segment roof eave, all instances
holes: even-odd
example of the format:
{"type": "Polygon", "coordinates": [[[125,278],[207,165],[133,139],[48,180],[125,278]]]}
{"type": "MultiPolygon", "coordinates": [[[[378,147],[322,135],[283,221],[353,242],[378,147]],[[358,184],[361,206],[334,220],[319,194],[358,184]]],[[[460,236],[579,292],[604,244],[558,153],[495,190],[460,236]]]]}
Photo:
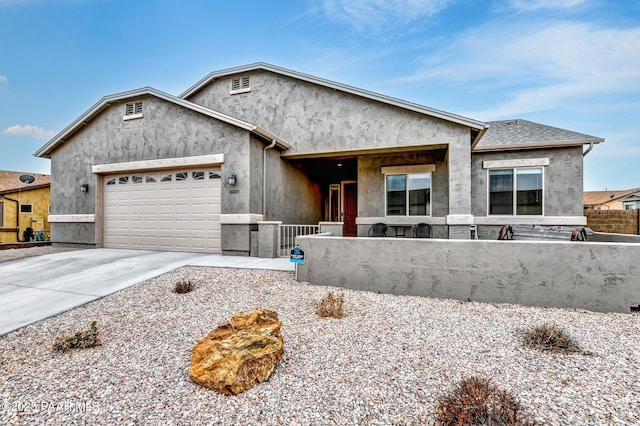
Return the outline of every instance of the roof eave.
{"type": "Polygon", "coordinates": [[[212,72],[181,94],[179,98],[186,98],[198,92],[212,81],[218,78],[234,74],[259,70],[265,70],[334,89],[381,102],[427,115],[447,121],[473,128],[481,131],[486,128],[485,123],[480,121],[434,109],[385,95],[358,88],[329,80],[261,62],[212,72]]]}
{"type": "Polygon", "coordinates": [[[104,97],[52,139],[46,144],[33,154],[35,156],[45,158],[49,158],[53,150],[62,143],[102,111],[113,104],[121,102],[127,99],[143,96],[153,96],[200,113],[238,127],[256,134],[271,141],[275,140],[278,146],[284,149],[288,149],[290,145],[265,130],[246,122],[209,109],[180,98],[176,97],[150,87],[143,88],[111,95],[104,97]]]}
{"type": "Polygon", "coordinates": [[[507,151],[527,149],[559,148],[564,147],[580,146],[594,144],[598,144],[604,142],[604,138],[594,138],[594,139],[575,141],[561,141],[543,142],[524,144],[495,145],[489,146],[473,147],[471,151],[476,152],[501,151],[507,151]]]}

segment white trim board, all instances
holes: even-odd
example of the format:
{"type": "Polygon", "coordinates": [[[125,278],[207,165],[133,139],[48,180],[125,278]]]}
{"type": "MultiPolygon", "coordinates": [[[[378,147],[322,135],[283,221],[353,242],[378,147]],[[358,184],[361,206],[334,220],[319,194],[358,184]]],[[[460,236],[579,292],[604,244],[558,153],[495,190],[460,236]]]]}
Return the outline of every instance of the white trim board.
{"type": "Polygon", "coordinates": [[[95,223],[95,214],[68,214],[64,215],[49,215],[47,220],[51,223],[95,223]]]}
{"type": "Polygon", "coordinates": [[[227,224],[225,225],[236,224],[240,225],[247,224],[256,224],[264,219],[262,214],[220,214],[219,220],[221,224],[227,224]]]}
{"type": "Polygon", "coordinates": [[[489,160],[483,161],[483,169],[504,168],[532,167],[549,166],[549,158],[531,158],[527,159],[516,159],[494,160],[489,160]]]}
{"type": "Polygon", "coordinates": [[[213,154],[201,156],[184,157],[137,161],[96,165],[92,166],[92,172],[96,174],[105,174],[125,172],[146,170],[146,171],[177,168],[182,167],[210,166],[224,163],[224,154],[213,154]]]}

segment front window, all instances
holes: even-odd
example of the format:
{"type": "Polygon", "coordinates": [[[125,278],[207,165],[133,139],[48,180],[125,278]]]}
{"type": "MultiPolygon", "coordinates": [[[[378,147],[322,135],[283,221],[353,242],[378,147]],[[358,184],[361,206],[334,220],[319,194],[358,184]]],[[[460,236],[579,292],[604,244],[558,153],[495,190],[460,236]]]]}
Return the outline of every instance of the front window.
{"type": "Polygon", "coordinates": [[[20,204],[20,213],[27,214],[32,214],[33,212],[33,205],[31,204],[20,204]]]}
{"type": "Polygon", "coordinates": [[[386,175],[386,216],[430,216],[431,212],[430,194],[431,190],[431,172],[425,173],[397,174],[390,174],[386,175]]]}
{"type": "Polygon", "coordinates": [[[489,170],[489,215],[543,215],[543,168],[515,168],[513,169],[499,169],[489,170]]]}
{"type": "Polygon", "coordinates": [[[625,202],[624,205],[624,210],[635,210],[635,202],[625,202]]]}

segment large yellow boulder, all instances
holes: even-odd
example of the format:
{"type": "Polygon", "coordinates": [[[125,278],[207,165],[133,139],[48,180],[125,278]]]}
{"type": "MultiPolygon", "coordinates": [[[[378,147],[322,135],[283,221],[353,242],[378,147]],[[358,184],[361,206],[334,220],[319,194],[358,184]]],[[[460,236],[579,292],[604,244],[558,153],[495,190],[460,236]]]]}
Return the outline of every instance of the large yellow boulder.
{"type": "Polygon", "coordinates": [[[234,395],[245,391],[251,388],[256,384],[267,380],[284,354],[283,340],[280,333],[281,325],[276,312],[271,310],[261,309],[235,315],[228,321],[220,325],[197,343],[193,348],[189,376],[194,382],[226,395],[234,395]]]}

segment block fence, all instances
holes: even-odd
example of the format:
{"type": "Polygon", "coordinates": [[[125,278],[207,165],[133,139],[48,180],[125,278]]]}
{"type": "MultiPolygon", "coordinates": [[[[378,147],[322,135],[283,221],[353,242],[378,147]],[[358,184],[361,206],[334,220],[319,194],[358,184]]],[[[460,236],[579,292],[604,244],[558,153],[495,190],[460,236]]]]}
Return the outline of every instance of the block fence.
{"type": "Polygon", "coordinates": [[[601,232],[625,234],[632,234],[636,235],[640,234],[639,222],[640,214],[640,210],[584,210],[584,214],[587,219],[587,226],[596,232],[601,232]]]}
{"type": "Polygon", "coordinates": [[[397,238],[348,238],[325,236],[303,236],[295,240],[305,250],[305,263],[298,266],[297,279],[313,284],[395,294],[456,299],[492,303],[507,303],[538,306],[585,309],[604,312],[630,312],[630,307],[640,304],[640,269],[635,265],[640,257],[640,244],[615,243],[466,240],[407,239],[397,238]]]}

